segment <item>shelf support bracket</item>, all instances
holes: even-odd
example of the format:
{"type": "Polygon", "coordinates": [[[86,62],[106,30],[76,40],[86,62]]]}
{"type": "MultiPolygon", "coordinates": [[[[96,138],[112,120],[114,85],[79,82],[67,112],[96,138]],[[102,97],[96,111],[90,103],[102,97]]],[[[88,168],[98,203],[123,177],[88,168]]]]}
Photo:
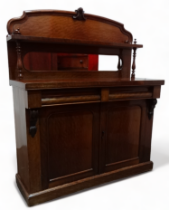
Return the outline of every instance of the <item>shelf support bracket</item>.
{"type": "Polygon", "coordinates": [[[35,135],[37,131],[36,122],[37,124],[38,116],[38,110],[30,110],[30,125],[29,132],[32,137],[32,139],[35,135]]]}
{"type": "Polygon", "coordinates": [[[154,111],[154,109],[157,103],[157,99],[151,99],[150,101],[150,105],[148,113],[149,119],[151,119],[153,115],[154,111]]]}

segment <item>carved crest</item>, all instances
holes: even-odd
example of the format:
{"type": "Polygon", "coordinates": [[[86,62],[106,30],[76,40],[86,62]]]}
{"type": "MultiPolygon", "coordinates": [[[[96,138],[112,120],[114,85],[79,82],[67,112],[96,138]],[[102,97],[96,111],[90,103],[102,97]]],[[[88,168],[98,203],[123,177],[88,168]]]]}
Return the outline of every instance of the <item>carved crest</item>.
{"type": "Polygon", "coordinates": [[[86,18],[84,16],[84,12],[83,8],[80,7],[79,9],[75,10],[76,14],[76,16],[73,16],[73,19],[80,20],[86,20],[86,18]]]}

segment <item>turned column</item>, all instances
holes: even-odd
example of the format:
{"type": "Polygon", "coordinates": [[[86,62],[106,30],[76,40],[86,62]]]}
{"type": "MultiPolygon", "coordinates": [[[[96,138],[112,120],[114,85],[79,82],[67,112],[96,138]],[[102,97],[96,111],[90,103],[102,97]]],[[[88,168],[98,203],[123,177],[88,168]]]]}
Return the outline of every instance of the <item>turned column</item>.
{"type": "MultiPolygon", "coordinates": [[[[133,50],[133,59],[132,70],[131,79],[135,79],[135,74],[136,64],[135,59],[136,61],[136,52],[137,48],[134,47],[133,50]]],[[[137,42],[135,38],[134,40],[134,44],[137,44],[137,42]]]]}

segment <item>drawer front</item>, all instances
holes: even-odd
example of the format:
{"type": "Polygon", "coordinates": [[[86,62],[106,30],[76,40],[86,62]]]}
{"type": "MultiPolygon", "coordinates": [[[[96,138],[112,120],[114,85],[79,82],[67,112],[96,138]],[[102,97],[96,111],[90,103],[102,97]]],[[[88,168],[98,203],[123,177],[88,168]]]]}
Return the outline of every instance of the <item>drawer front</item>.
{"type": "Polygon", "coordinates": [[[144,88],[136,88],[138,87],[130,88],[75,88],[77,89],[69,88],[69,90],[65,84],[65,89],[60,89],[43,90],[39,91],[33,90],[28,91],[28,93],[26,97],[28,96],[28,103],[25,108],[35,108],[47,106],[51,105],[54,106],[60,105],[62,104],[67,105],[71,104],[88,103],[110,102],[117,101],[137,100],[140,99],[153,99],[157,95],[159,98],[159,95],[155,94],[154,95],[154,90],[155,89],[146,87],[144,88]]]}
{"type": "Polygon", "coordinates": [[[72,56],[58,56],[58,70],[72,70],[70,69],[75,70],[88,70],[88,58],[87,54],[86,56],[74,55],[70,55],[72,56]]]}

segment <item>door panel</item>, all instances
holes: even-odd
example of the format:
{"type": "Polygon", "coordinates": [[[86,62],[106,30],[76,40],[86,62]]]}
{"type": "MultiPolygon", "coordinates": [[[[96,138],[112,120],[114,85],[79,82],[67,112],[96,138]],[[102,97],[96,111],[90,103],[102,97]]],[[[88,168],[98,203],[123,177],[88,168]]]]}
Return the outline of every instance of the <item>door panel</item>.
{"type": "Polygon", "coordinates": [[[139,163],[139,153],[140,137],[140,133],[142,118],[142,109],[143,103],[140,101],[130,101],[126,102],[115,102],[104,105],[102,117],[104,119],[106,119],[106,125],[102,128],[105,132],[104,137],[101,137],[100,145],[100,173],[109,171],[117,169],[123,167],[139,163]]]}
{"type": "Polygon", "coordinates": [[[133,158],[138,157],[139,145],[140,122],[141,118],[141,108],[138,106],[133,106],[129,107],[116,107],[112,109],[111,108],[108,110],[107,123],[107,140],[106,145],[107,143],[106,152],[106,164],[114,163],[117,162],[133,158]]]}
{"type": "Polygon", "coordinates": [[[43,184],[44,188],[54,186],[61,184],[70,182],[90,176],[98,173],[98,155],[99,123],[99,105],[74,105],[72,106],[68,106],[51,108],[44,108],[41,113],[41,127],[42,146],[42,150],[44,150],[44,145],[46,145],[48,149],[46,150],[45,157],[43,157],[44,162],[42,164],[43,171],[47,170],[49,172],[43,174],[43,184]],[[47,136],[44,139],[42,136],[47,136]],[[46,134],[44,135],[44,129],[46,134]]]}
{"type": "Polygon", "coordinates": [[[49,179],[53,179],[57,177],[61,177],[67,175],[90,169],[92,169],[92,144],[93,114],[90,112],[78,112],[78,111],[74,113],[70,112],[66,113],[55,113],[49,117],[48,122],[49,149],[49,179]]]}

